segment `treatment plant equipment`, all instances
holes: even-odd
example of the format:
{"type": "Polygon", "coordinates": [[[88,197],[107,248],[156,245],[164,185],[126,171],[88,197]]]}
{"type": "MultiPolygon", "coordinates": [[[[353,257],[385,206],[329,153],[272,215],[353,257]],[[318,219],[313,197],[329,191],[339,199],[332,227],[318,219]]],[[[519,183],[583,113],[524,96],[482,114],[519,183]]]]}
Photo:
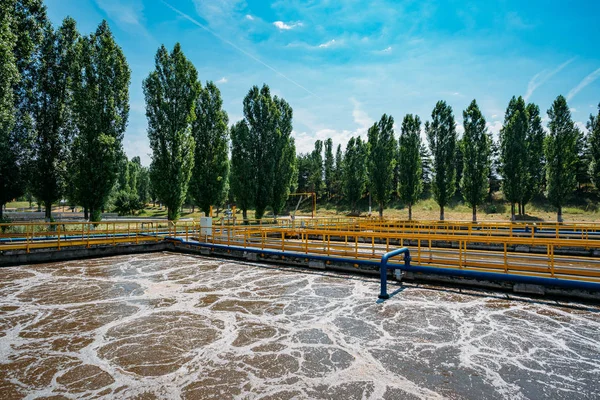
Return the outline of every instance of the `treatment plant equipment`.
{"type": "Polygon", "coordinates": [[[400,270],[397,279],[437,281],[487,286],[537,294],[563,294],[597,298],[600,293],[600,224],[548,224],[481,223],[389,220],[350,218],[303,218],[253,221],[239,226],[234,219],[215,221],[207,219],[200,224],[195,221],[172,222],[161,220],[140,222],[116,221],[96,223],[38,223],[4,224],[0,227],[0,265],[4,265],[137,252],[170,250],[326,269],[330,269],[380,275],[382,280],[382,297],[387,294],[384,286],[388,269],[400,270]],[[403,248],[407,248],[404,263],[387,260],[403,248]]]}

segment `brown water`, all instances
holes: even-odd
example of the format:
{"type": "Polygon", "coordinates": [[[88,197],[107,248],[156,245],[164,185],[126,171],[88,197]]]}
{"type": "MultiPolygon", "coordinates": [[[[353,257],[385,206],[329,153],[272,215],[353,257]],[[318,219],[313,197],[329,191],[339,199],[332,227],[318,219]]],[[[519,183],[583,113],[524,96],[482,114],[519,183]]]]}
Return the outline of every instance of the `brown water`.
{"type": "Polygon", "coordinates": [[[163,253],[0,269],[0,399],[40,398],[211,399],[284,399],[325,398],[329,399],[496,398],[539,398],[590,399],[600,397],[600,307],[534,302],[527,299],[508,299],[501,294],[407,287],[382,304],[376,302],[379,285],[376,279],[330,274],[318,274],[215,259],[163,253]]]}

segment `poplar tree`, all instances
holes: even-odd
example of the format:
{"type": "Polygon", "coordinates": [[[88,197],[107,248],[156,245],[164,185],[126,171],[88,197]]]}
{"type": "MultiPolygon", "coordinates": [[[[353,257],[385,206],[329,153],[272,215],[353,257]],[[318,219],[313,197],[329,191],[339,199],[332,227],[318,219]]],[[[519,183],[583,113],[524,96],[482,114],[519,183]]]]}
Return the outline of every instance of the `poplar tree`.
{"type": "Polygon", "coordinates": [[[483,203],[488,189],[488,178],[490,166],[491,144],[491,139],[487,133],[486,122],[475,100],[473,100],[467,109],[463,113],[464,134],[460,144],[463,156],[463,175],[460,183],[462,190],[462,194],[465,200],[472,208],[473,223],[477,221],[477,206],[483,203]]]}
{"type": "Polygon", "coordinates": [[[245,120],[241,120],[232,126],[230,130],[231,140],[231,166],[230,179],[231,189],[237,206],[242,210],[244,223],[248,221],[247,212],[254,204],[257,180],[257,166],[254,161],[256,157],[255,152],[256,147],[253,140],[250,130],[245,120]]]}
{"type": "Polygon", "coordinates": [[[552,106],[548,111],[548,115],[550,120],[548,124],[549,132],[545,145],[545,154],[547,162],[546,166],[547,192],[547,196],[552,205],[557,208],[557,222],[563,222],[562,215],[562,207],[571,195],[576,186],[576,175],[575,166],[577,162],[577,153],[576,144],[578,132],[571,118],[571,114],[565,98],[561,95],[556,98],[552,106]]]}
{"type": "Polygon", "coordinates": [[[393,189],[393,176],[396,159],[397,146],[395,141],[393,128],[394,120],[392,116],[384,114],[381,118],[379,122],[375,123],[368,131],[368,140],[367,144],[368,148],[368,164],[369,190],[379,208],[379,215],[382,219],[384,208],[391,196],[393,189]]]}
{"type": "Polygon", "coordinates": [[[195,143],[194,160],[194,166],[189,186],[190,194],[193,200],[208,217],[211,205],[221,205],[226,198],[229,187],[228,179],[229,171],[228,149],[229,145],[228,118],[227,114],[222,108],[222,101],[220,92],[215,83],[208,81],[204,89],[200,90],[197,97],[195,110],[196,118],[192,125],[192,134],[195,143]]]}
{"type": "Polygon", "coordinates": [[[516,98],[513,96],[509,103],[505,115],[504,125],[500,132],[500,171],[502,178],[502,189],[505,199],[511,203],[511,220],[515,221],[515,204],[523,199],[527,180],[527,148],[526,141],[528,129],[528,123],[529,117],[526,109],[525,102],[522,97],[516,98]]]}
{"type": "Polygon", "coordinates": [[[526,163],[527,173],[525,177],[525,183],[522,197],[520,200],[520,214],[525,216],[525,206],[531,201],[534,196],[540,192],[544,176],[544,143],[545,133],[542,124],[539,107],[533,103],[527,104],[528,127],[525,141],[526,159],[526,163]]]}
{"type": "Polygon", "coordinates": [[[297,182],[296,148],[294,138],[291,136],[293,128],[292,121],[293,115],[293,111],[290,105],[283,99],[275,96],[274,101],[278,111],[275,147],[274,151],[275,157],[275,171],[272,187],[271,207],[275,216],[279,215],[282,211],[289,196],[291,189],[297,182]]]}
{"type": "Polygon", "coordinates": [[[343,169],[343,187],[345,196],[350,205],[352,213],[357,213],[357,203],[361,198],[365,189],[367,176],[367,145],[361,141],[360,137],[352,137],[347,144],[344,156],[343,169]]]}
{"type": "Polygon", "coordinates": [[[334,165],[333,144],[332,139],[328,138],[324,143],[325,148],[324,165],[324,171],[326,194],[327,200],[329,200],[333,194],[334,176],[334,165]]]}
{"type": "Polygon", "coordinates": [[[19,74],[13,53],[16,37],[12,32],[10,28],[10,24],[11,16],[4,14],[7,10],[2,10],[0,14],[2,17],[0,20],[0,155],[0,222],[2,221],[4,204],[11,200],[12,194],[16,192],[13,186],[14,182],[10,179],[11,169],[15,166],[16,162],[11,147],[11,134],[14,124],[14,110],[13,87],[19,80],[19,74]]]}
{"type": "Polygon", "coordinates": [[[129,114],[129,97],[130,71],[122,50],[116,43],[107,22],[103,21],[94,33],[80,40],[78,46],[77,69],[78,73],[74,75],[74,109],[78,134],[73,143],[70,169],[72,174],[71,182],[74,186],[76,201],[89,211],[90,220],[94,222],[99,221],[117,177],[120,157],[122,153],[122,142],[129,114]]]}
{"type": "Polygon", "coordinates": [[[456,179],[455,161],[457,137],[455,120],[452,112],[452,108],[443,101],[438,101],[432,113],[432,121],[425,124],[425,128],[432,156],[432,163],[433,173],[432,186],[434,198],[440,207],[440,220],[444,221],[444,207],[447,205],[454,194],[456,187],[455,177],[456,179]]]}
{"type": "Polygon", "coordinates": [[[398,163],[399,167],[398,188],[399,197],[404,203],[408,205],[408,219],[412,221],[412,207],[418,200],[422,190],[422,179],[423,173],[422,169],[421,148],[421,141],[420,137],[421,123],[420,118],[411,114],[407,114],[403,119],[399,141],[399,152],[398,163]]]}
{"type": "Polygon", "coordinates": [[[45,30],[40,52],[40,57],[34,72],[33,95],[35,99],[33,108],[34,126],[32,144],[30,187],[32,193],[45,207],[45,218],[51,219],[52,204],[62,198],[65,192],[67,173],[67,163],[73,138],[74,122],[72,118],[73,96],[72,76],[76,73],[75,68],[79,35],[76,29],[76,22],[71,18],[66,18],[60,28],[56,32],[48,22],[45,30]]]}
{"type": "Polygon", "coordinates": [[[342,187],[343,179],[343,152],[339,143],[336,150],[333,178],[333,193],[338,196],[341,196],[343,191],[342,187]]]}
{"type": "Polygon", "coordinates": [[[266,84],[260,89],[256,86],[252,87],[244,99],[243,104],[244,114],[254,148],[252,152],[253,157],[251,161],[256,174],[256,189],[253,201],[256,219],[262,219],[267,206],[273,203],[273,187],[278,157],[276,153],[277,145],[281,134],[278,126],[280,118],[280,111],[277,104],[271,96],[269,88],[266,84]]]}
{"type": "Polygon", "coordinates": [[[590,178],[596,189],[600,191],[600,103],[598,106],[598,114],[595,116],[590,114],[590,118],[586,126],[589,133],[589,140],[590,164],[589,170],[590,178]]]}
{"type": "Polygon", "coordinates": [[[29,158],[30,141],[33,128],[32,109],[33,102],[32,89],[34,81],[33,72],[43,34],[44,27],[47,22],[46,9],[42,0],[0,0],[0,28],[2,52],[0,86],[0,100],[2,104],[0,114],[0,189],[0,219],[4,204],[25,193],[27,172],[26,165],[29,158]]]}
{"type": "Polygon", "coordinates": [[[323,159],[322,155],[323,149],[323,142],[320,140],[316,140],[314,146],[314,150],[310,154],[310,170],[308,186],[309,186],[309,191],[315,192],[318,197],[322,194],[323,182],[323,159]]]}

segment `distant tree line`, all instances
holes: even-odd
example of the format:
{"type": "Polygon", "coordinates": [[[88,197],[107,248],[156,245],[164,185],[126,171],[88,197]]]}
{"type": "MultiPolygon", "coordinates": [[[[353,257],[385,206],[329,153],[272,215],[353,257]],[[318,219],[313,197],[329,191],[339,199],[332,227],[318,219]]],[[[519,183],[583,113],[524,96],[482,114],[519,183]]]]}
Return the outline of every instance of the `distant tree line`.
{"type": "Polygon", "coordinates": [[[166,205],[169,220],[178,219],[183,203],[192,204],[208,214],[211,206],[235,204],[246,218],[251,208],[259,219],[270,209],[276,217],[284,212],[291,192],[314,192],[322,201],[346,204],[357,214],[361,200],[368,195],[382,217],[385,207],[396,198],[407,206],[410,220],[414,203],[431,194],[440,208],[440,220],[452,199],[459,195],[473,209],[473,220],[477,219],[477,209],[499,189],[511,206],[511,218],[525,214],[528,203],[542,193],[557,210],[557,219],[562,221],[562,208],[577,189],[592,185],[600,189],[600,106],[583,133],[574,123],[565,98],[559,95],[548,111],[547,131],[543,126],[539,107],[514,96],[509,103],[497,143],[493,139],[475,99],[462,113],[464,134],[459,138],[452,108],[444,101],[437,102],[427,122],[410,113],[403,118],[396,137],[393,116],[385,114],[367,130],[367,138],[353,137],[334,151],[333,140],[317,140],[311,153],[297,154],[292,133],[293,109],[284,99],[272,95],[268,85],[251,87],[243,101],[243,119],[230,125],[218,87],[212,82],[201,83],[195,68],[177,43],[171,51],[161,45],[156,54],[154,68],[143,82],[152,162],[149,168],[142,166],[139,157],[128,160],[121,146],[129,115],[130,69],[105,20],[91,35],[80,35],[73,19],[67,17],[57,29],[49,23],[42,0],[0,0],[0,219],[4,204],[25,194],[46,206],[46,217],[51,220],[52,204],[62,199],[84,208],[86,218],[97,222],[105,209],[131,215],[151,201],[166,205]]]}

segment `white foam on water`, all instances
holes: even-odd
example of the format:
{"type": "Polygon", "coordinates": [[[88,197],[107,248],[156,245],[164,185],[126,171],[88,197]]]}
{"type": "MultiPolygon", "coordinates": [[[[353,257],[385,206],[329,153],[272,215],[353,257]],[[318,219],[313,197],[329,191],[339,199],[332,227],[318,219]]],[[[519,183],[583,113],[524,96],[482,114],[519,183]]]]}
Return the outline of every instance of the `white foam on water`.
{"type": "Polygon", "coordinates": [[[592,306],[558,304],[488,292],[408,286],[384,303],[376,302],[380,284],[376,279],[164,253],[0,269],[0,389],[15,390],[27,398],[60,394],[72,398],[88,397],[125,398],[153,394],[159,398],[263,398],[397,398],[495,398],[518,399],[547,397],[568,399],[600,397],[600,308],[592,306]],[[64,364],[54,369],[43,362],[56,359],[64,364]]]}

